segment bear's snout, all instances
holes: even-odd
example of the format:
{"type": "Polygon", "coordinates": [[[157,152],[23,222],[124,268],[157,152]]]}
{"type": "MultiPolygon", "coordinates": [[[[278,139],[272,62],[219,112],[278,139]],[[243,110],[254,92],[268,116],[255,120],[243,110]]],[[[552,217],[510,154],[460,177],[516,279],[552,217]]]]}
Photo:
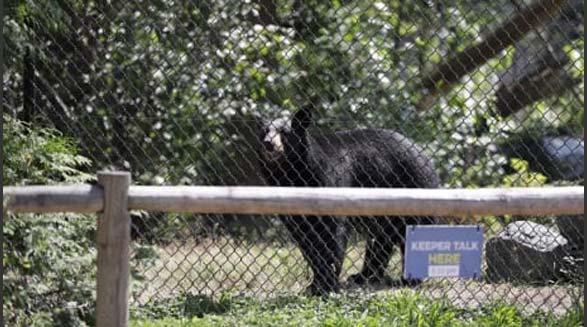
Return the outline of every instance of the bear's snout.
{"type": "Polygon", "coordinates": [[[272,142],[268,141],[263,141],[263,147],[265,151],[269,152],[273,152],[274,150],[274,146],[272,142]]]}

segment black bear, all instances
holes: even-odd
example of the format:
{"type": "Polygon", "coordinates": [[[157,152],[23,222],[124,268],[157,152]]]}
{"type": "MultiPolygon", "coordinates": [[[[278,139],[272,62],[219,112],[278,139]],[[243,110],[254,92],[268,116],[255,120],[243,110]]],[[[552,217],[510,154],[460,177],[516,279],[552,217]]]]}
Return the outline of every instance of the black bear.
{"type": "MultiPolygon", "coordinates": [[[[375,187],[398,188],[438,188],[440,181],[431,161],[414,142],[397,132],[378,129],[368,129],[343,131],[321,136],[310,136],[306,130],[311,125],[313,106],[298,110],[289,122],[282,119],[270,121],[263,124],[261,140],[260,166],[266,183],[273,186],[326,187],[375,187]]],[[[399,246],[403,254],[405,229],[406,224],[431,224],[437,221],[431,217],[374,217],[282,216],[281,219],[300,248],[313,273],[313,280],[307,291],[313,295],[324,295],[340,289],[339,279],[347,241],[347,227],[353,227],[367,235],[367,248],[361,272],[350,277],[349,282],[357,284],[389,282],[390,278],[384,274],[395,246],[399,246]]]]}

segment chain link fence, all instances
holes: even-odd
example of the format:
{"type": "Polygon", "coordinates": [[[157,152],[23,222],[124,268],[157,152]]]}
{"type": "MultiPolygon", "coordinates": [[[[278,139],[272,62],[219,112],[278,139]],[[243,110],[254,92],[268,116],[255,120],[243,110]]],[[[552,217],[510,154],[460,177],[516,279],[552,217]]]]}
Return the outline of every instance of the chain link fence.
{"type": "MultiPolygon", "coordinates": [[[[509,187],[583,184],[584,143],[583,138],[584,51],[582,1],[522,0],[372,1],[255,0],[241,1],[101,1],[27,1],[9,1],[4,21],[5,67],[3,88],[4,120],[16,119],[34,126],[52,127],[75,141],[81,155],[91,160],[81,169],[88,172],[111,168],[131,171],[135,185],[244,185],[390,187],[509,187]]],[[[435,298],[445,297],[464,306],[480,306],[500,298],[532,310],[564,311],[572,307],[575,293],[583,289],[583,219],[579,216],[551,217],[486,216],[481,219],[450,219],[449,223],[482,224],[486,234],[481,280],[427,280],[419,284],[401,279],[403,235],[406,223],[437,223],[434,217],[377,218],[287,217],[236,215],[192,215],[133,212],[134,256],[132,302],[136,306],[189,294],[271,296],[309,292],[319,294],[333,290],[392,291],[409,286],[435,298]]]]}

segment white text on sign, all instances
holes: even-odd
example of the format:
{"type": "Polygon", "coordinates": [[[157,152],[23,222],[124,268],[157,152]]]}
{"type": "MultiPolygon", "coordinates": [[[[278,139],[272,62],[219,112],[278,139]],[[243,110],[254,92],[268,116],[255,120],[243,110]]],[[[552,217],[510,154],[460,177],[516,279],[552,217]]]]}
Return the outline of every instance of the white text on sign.
{"type": "Polygon", "coordinates": [[[479,251],[479,242],[465,241],[417,241],[411,243],[411,251],[479,251]]]}

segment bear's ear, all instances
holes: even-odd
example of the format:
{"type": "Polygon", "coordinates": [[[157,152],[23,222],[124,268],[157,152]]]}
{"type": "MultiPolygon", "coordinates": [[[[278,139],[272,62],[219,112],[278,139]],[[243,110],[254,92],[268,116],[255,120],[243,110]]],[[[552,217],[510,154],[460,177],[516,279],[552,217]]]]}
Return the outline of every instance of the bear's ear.
{"type": "Polygon", "coordinates": [[[312,116],[313,106],[307,106],[297,111],[294,115],[291,123],[291,127],[293,131],[304,131],[308,128],[311,123],[312,119],[312,116]]]}

